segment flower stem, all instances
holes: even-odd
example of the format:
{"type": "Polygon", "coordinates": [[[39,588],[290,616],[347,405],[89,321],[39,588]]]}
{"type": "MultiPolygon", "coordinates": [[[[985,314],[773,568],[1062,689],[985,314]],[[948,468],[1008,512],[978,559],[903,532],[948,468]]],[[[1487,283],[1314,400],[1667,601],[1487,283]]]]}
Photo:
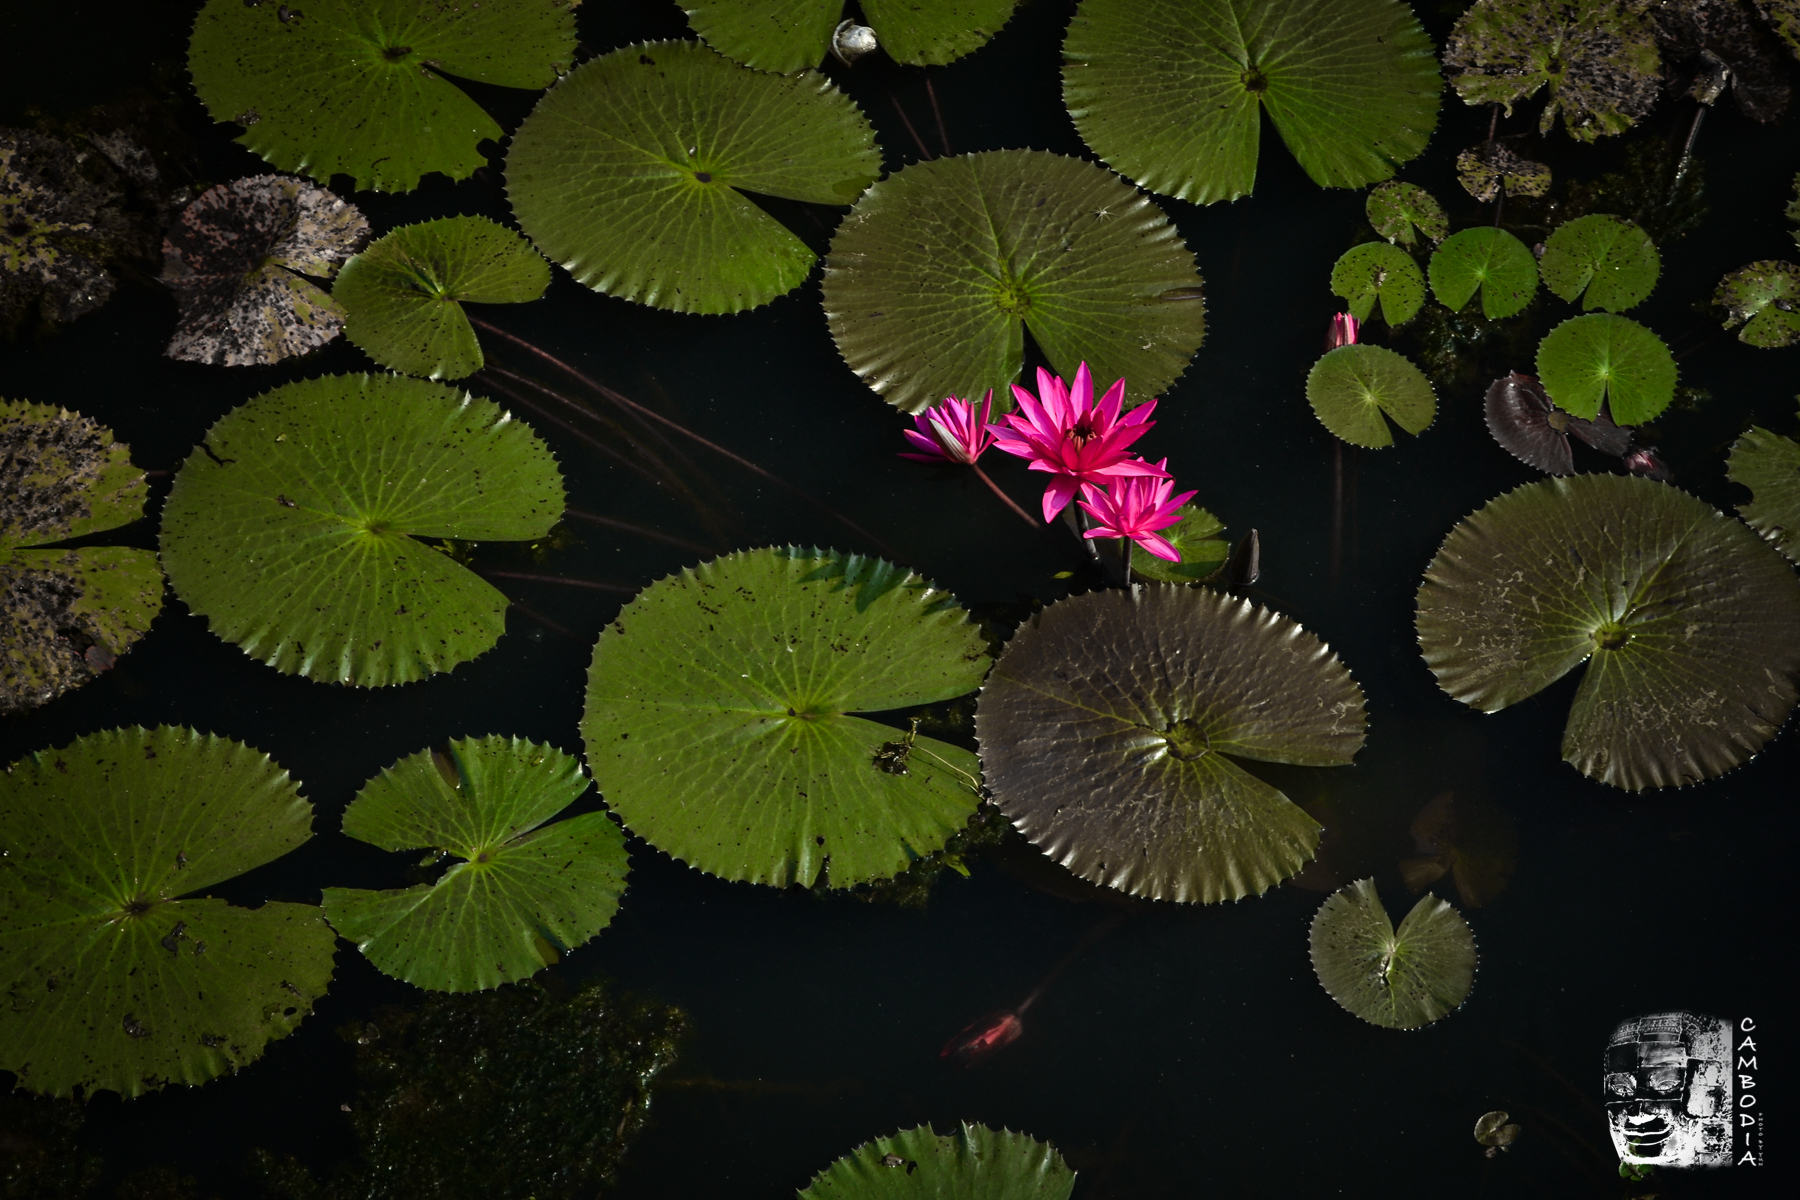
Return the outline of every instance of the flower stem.
{"type": "Polygon", "coordinates": [[[1035,520],[1018,504],[992,481],[990,477],[975,463],[969,463],[975,474],[991,491],[1029,526],[1036,530],[1040,528],[1039,523],[1035,520]]]}
{"type": "Polygon", "coordinates": [[[1133,542],[1128,538],[1119,538],[1119,543],[1121,556],[1122,576],[1122,582],[1124,587],[1129,590],[1132,584],[1132,568],[1131,563],[1133,542]]]}

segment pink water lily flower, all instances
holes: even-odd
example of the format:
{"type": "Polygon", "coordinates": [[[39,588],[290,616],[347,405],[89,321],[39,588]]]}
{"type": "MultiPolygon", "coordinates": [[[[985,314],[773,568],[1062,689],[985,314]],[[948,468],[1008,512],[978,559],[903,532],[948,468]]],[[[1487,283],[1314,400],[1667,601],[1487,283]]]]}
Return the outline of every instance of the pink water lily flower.
{"type": "Polygon", "coordinates": [[[1334,313],[1326,341],[1327,350],[1358,343],[1359,335],[1359,323],[1352,313],[1334,313]]]}
{"type": "Polygon", "coordinates": [[[972,466],[984,451],[994,444],[995,438],[987,427],[991,416],[992,392],[990,388],[977,414],[975,403],[950,396],[939,404],[913,417],[917,429],[903,431],[904,438],[921,453],[902,453],[900,457],[923,462],[949,462],[972,466]]]}
{"type": "Polygon", "coordinates": [[[1119,379],[1095,405],[1091,375],[1085,361],[1078,367],[1072,387],[1040,368],[1038,372],[1038,396],[1014,384],[1020,412],[1005,416],[1005,424],[994,424],[995,445],[1004,452],[1030,460],[1029,469],[1053,474],[1043,497],[1043,516],[1047,522],[1061,512],[1084,484],[1098,484],[1129,477],[1167,475],[1160,469],[1127,452],[1127,448],[1149,430],[1156,401],[1150,400],[1129,413],[1120,416],[1125,380],[1119,379]]]}
{"type": "MultiPolygon", "coordinates": [[[[1170,478],[1139,476],[1113,480],[1106,489],[1083,483],[1080,506],[1100,524],[1084,533],[1087,538],[1130,538],[1154,556],[1179,563],[1180,556],[1171,543],[1155,532],[1178,522],[1177,510],[1197,493],[1190,491],[1171,497],[1174,481],[1170,478]]],[[[1166,467],[1167,458],[1154,465],[1160,471],[1166,467]]]]}

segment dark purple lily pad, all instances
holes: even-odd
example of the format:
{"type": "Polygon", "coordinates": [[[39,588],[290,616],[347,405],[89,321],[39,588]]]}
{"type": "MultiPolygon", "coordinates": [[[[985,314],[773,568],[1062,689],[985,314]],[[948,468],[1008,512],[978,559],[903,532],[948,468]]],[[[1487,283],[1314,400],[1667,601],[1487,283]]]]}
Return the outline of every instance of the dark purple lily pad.
{"type": "Polygon", "coordinates": [[[165,239],[163,281],[177,293],[181,312],[179,325],[165,353],[171,358],[215,364],[248,365],[270,363],[317,348],[341,333],[345,314],[335,300],[300,275],[330,278],[369,239],[369,223],[356,208],[323,188],[287,176],[265,175],[240,179],[210,189],[189,205],[165,239]]]}
{"type": "Polygon", "coordinates": [[[1573,455],[1569,437],[1571,433],[1595,449],[1614,456],[1626,455],[1631,446],[1631,429],[1614,424],[1603,405],[1593,422],[1578,418],[1556,407],[1534,375],[1515,372],[1494,381],[1486,392],[1485,409],[1487,425],[1497,443],[1528,465],[1553,476],[1574,474],[1573,455]]]}

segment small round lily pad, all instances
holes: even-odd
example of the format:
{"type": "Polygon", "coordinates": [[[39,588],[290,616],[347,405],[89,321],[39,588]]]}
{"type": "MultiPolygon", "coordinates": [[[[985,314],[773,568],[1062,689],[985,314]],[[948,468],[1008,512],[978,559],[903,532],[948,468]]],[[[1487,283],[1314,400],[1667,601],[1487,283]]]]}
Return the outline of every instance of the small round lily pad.
{"type": "Polygon", "coordinates": [[[1789,559],[1800,564],[1800,443],[1753,425],[1731,448],[1727,469],[1730,480],[1752,490],[1753,501],[1739,506],[1740,515],[1789,559]]]}
{"type": "Polygon", "coordinates": [[[5,463],[5,488],[0,497],[0,715],[30,709],[94,678],[141,638],[160,609],[163,595],[162,572],[152,552],[124,547],[87,546],[76,549],[43,549],[48,544],[121,527],[141,518],[146,492],[144,473],[130,462],[128,448],[114,440],[111,431],[86,417],[54,407],[0,400],[0,463],[5,463]]]}
{"type": "Polygon", "coordinates": [[[1309,371],[1306,386],[1307,397],[1320,421],[1336,436],[1355,445],[1378,449],[1392,444],[1393,439],[1384,415],[1410,434],[1417,435],[1430,426],[1436,415],[1436,395],[1423,373],[1405,357],[1387,348],[1358,342],[1328,351],[1309,371]]]}
{"type": "Polygon", "coordinates": [[[1547,393],[1559,408],[1584,419],[1595,419],[1603,402],[1608,405],[1612,419],[1623,426],[1636,426],[1654,419],[1673,401],[1677,376],[1676,363],[1666,344],[1655,333],[1627,317],[1599,313],[1574,317],[1555,327],[1540,343],[1536,358],[1537,373],[1547,393]]]}
{"type": "Polygon", "coordinates": [[[1800,266],[1780,260],[1761,260],[1725,275],[1716,290],[1712,301],[1728,313],[1724,324],[1727,329],[1743,324],[1738,340],[1760,348],[1779,348],[1800,341],[1800,266]]]}
{"type": "Polygon", "coordinates": [[[1339,258],[1332,271],[1331,288],[1334,294],[1345,300],[1350,312],[1360,321],[1366,320],[1379,298],[1384,322],[1391,326],[1402,325],[1416,314],[1426,295],[1425,276],[1409,253],[1385,242],[1372,242],[1354,247],[1339,258]]]}
{"type": "Polygon", "coordinates": [[[623,834],[604,813],[594,812],[544,824],[588,790],[589,782],[574,757],[521,739],[494,736],[456,741],[406,757],[367,783],[343,815],[345,834],[391,851],[431,849],[462,859],[435,881],[389,892],[327,887],[323,895],[326,918],[383,972],[429,990],[480,991],[526,978],[602,931],[616,913],[628,870],[623,834]]]}
{"type": "Polygon", "coordinates": [[[646,305],[685,312],[728,313],[760,306],[800,285],[817,259],[807,245],[743,193],[753,193],[828,205],[851,205],[882,170],[871,127],[853,102],[814,70],[782,76],[749,69],[696,42],[664,41],[626,46],[585,63],[544,96],[513,137],[506,164],[506,186],[519,226],[540,250],[587,287],[646,305]]]}
{"type": "Polygon", "coordinates": [[[208,0],[196,20],[188,57],[195,90],[215,121],[243,126],[237,141],[281,170],[301,172],[327,185],[335,174],[350,175],[357,190],[409,191],[430,171],[462,180],[487,163],[479,144],[504,138],[502,127],[447,76],[511,88],[542,89],[568,69],[576,53],[575,4],[569,0],[494,0],[448,4],[432,0],[301,0],[294,4],[208,0]]]}
{"type": "Polygon", "coordinates": [[[1365,726],[1362,693],[1332,651],[1293,621],[1213,589],[1158,584],[1076,596],[1045,608],[1016,632],[982,691],[975,724],[987,783],[999,808],[1044,852],[1081,877],[1140,896],[1187,902],[1214,902],[1258,894],[1300,870],[1316,851],[1320,827],[1280,791],[1252,774],[1238,760],[1329,766],[1347,765],[1362,743],[1365,726]]]}
{"type": "Polygon", "coordinates": [[[955,395],[979,395],[991,387],[1003,393],[1023,367],[1026,330],[1059,374],[1068,379],[1086,361],[1097,381],[1128,380],[1132,403],[1154,396],[1180,376],[1206,333],[1201,279],[1180,234],[1154,202],[1110,173],[1082,160],[1037,151],[1004,150],[915,163],[872,187],[836,232],[822,286],[825,312],[837,348],[853,371],[891,404],[912,413],[955,395]]]}
{"type": "Polygon", "coordinates": [[[175,1083],[198,1084],[244,1067],[300,1024],[327,988],[336,941],[315,905],[270,901],[250,910],[196,894],[280,857],[310,839],[312,810],[285,771],[249,746],[187,729],[113,729],[30,755],[0,773],[0,974],[7,999],[0,1007],[0,1067],[14,1072],[20,1087],[55,1096],[106,1089],[131,1097],[175,1083]]]}
{"type": "Polygon", "coordinates": [[[401,227],[382,237],[344,265],[331,295],[345,310],[345,335],[383,366],[401,373],[437,379],[461,379],[483,367],[483,353],[461,303],[516,303],[538,299],[550,283],[549,265],[521,236],[483,217],[458,216],[401,227]]]}
{"type": "Polygon", "coordinates": [[[898,566],[861,556],[789,547],[738,552],[685,570],[642,591],[602,633],[593,654],[581,727],[590,769],[608,804],[631,831],[679,860],[722,878],[778,885],[845,887],[895,874],[941,846],[967,823],[979,801],[976,758],[966,750],[853,715],[910,708],[956,697],[978,688],[990,662],[979,632],[952,597],[898,566]]]}
{"type": "Polygon", "coordinates": [[[1459,311],[1480,290],[1483,315],[1489,320],[1504,319],[1524,310],[1535,294],[1538,284],[1538,265],[1531,252],[1516,236],[1499,228],[1484,226],[1463,230],[1450,236],[1436,249],[1428,265],[1431,288],[1440,302],[1453,311],[1459,311]]]}
{"type": "Polygon", "coordinates": [[[1645,300],[1653,289],[1660,272],[1660,257],[1653,242],[1640,226],[1625,218],[1604,214],[1590,214],[1562,224],[1547,239],[1539,266],[1546,288],[1567,302],[1582,297],[1584,312],[1597,309],[1620,313],[1645,300]]]}
{"type": "Polygon", "coordinates": [[[927,1125],[872,1140],[821,1171],[799,1195],[801,1200],[903,1200],[927,1197],[960,1200],[1069,1200],[1076,1175],[1054,1148],[1027,1135],[963,1122],[954,1134],[938,1135],[927,1125]]]}
{"type": "Polygon", "coordinates": [[[302,381],[278,387],[219,419],[177,474],[162,517],[161,552],[174,591],[221,637],[282,672],[366,687],[409,682],[449,669],[490,649],[504,631],[507,599],[485,580],[420,539],[525,540],[546,535],[563,513],[564,492],[554,456],[532,430],[493,403],[444,385],[394,376],[347,375],[302,381]]]}
{"type": "MultiPolygon", "coordinates": [[[[684,6],[693,30],[717,51],[758,70],[784,74],[820,65],[826,56],[835,30],[845,15],[845,0],[790,0],[772,5],[765,0],[688,0],[684,6]]],[[[882,48],[892,60],[912,66],[943,65],[984,46],[1008,21],[1019,0],[864,0],[858,6],[882,48]]]]}
{"type": "Polygon", "coordinates": [[[1064,43],[1063,100],[1084,142],[1109,166],[1154,192],[1204,204],[1249,194],[1254,185],[1263,112],[1309,176],[1323,187],[1358,187],[1385,179],[1423,150],[1437,121],[1442,83],[1429,39],[1408,6],[1395,0],[1082,0],[1064,43]]]}
{"type": "Polygon", "coordinates": [[[1452,530],[1427,571],[1418,593],[1417,629],[1424,658],[1446,693],[1484,712],[1498,711],[1534,695],[1585,663],[1563,738],[1562,756],[1585,775],[1626,790],[1679,786],[1716,776],[1747,760],[1778,732],[1795,705],[1800,671],[1800,583],[1788,563],[1750,529],[1673,487],[1634,476],[1579,475],[1525,485],[1490,502],[1452,530]]]}
{"type": "Polygon", "coordinates": [[[1439,1020],[1461,1006],[1472,989],[1477,959],[1475,940],[1465,920],[1449,904],[1429,894],[1422,897],[1395,930],[1370,878],[1353,883],[1327,898],[1313,918],[1309,948],[1316,973],[1328,994],[1351,1014],[1384,1028],[1415,1029],[1439,1020]]]}
{"type": "Polygon", "coordinates": [[[1441,206],[1429,192],[1416,185],[1388,180],[1373,187],[1365,203],[1365,213],[1372,228],[1391,243],[1412,246],[1417,240],[1417,234],[1422,234],[1433,243],[1441,242],[1449,231],[1448,219],[1441,206]]]}

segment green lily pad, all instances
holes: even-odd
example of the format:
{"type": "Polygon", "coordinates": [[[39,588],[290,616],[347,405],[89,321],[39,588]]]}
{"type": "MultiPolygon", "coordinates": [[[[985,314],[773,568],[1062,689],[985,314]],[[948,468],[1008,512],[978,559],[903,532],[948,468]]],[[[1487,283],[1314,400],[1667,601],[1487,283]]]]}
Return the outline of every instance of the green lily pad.
{"type": "Polygon", "coordinates": [[[1660,257],[1653,242],[1640,226],[1627,219],[1602,213],[1577,218],[1558,227],[1546,241],[1539,267],[1546,288],[1566,301],[1572,301],[1585,292],[1582,309],[1621,312],[1645,300],[1653,289],[1660,272],[1660,257]]]}
{"type": "Polygon", "coordinates": [[[1441,242],[1449,231],[1448,219],[1439,203],[1424,189],[1412,184],[1390,181],[1374,186],[1365,203],[1365,212],[1371,227],[1390,242],[1410,246],[1416,243],[1416,234],[1423,234],[1433,243],[1441,242]]]}
{"type": "Polygon", "coordinates": [[[628,868],[623,834],[604,813],[592,812],[547,825],[543,824],[588,791],[588,781],[575,758],[535,743],[493,736],[452,742],[443,750],[424,750],[398,762],[365,785],[343,816],[344,833],[390,851],[432,849],[462,858],[435,882],[387,892],[327,887],[322,896],[327,920],[385,973],[423,988],[445,991],[479,991],[527,978],[605,929],[617,910],[628,868]]]}
{"type": "Polygon", "coordinates": [[[1661,62],[1653,26],[1642,5],[1625,0],[1479,0],[1456,21],[1443,57],[1453,86],[1467,104],[1501,103],[1510,117],[1513,104],[1547,88],[1548,97],[1538,125],[1540,133],[1548,133],[1560,112],[1568,135],[1583,142],[1624,131],[1653,108],[1661,88],[1661,62]]]}
{"type": "MultiPolygon", "coordinates": [[[[818,65],[825,59],[834,32],[844,14],[844,0],[784,0],[774,5],[765,0],[687,0],[686,12],[694,32],[716,50],[750,67],[783,75],[818,65]]],[[[864,0],[859,6],[885,52],[897,62],[918,66],[947,64],[984,46],[1008,21],[1019,0],[864,0]]]]}
{"type": "Polygon", "coordinates": [[[1629,318],[1608,314],[1589,314],[1572,318],[1555,327],[1540,343],[1536,357],[1537,375],[1555,405],[1578,417],[1592,421],[1606,402],[1612,421],[1623,426],[1636,426],[1654,419],[1673,401],[1677,374],[1674,358],[1664,342],[1653,332],[1629,318]]]}
{"type": "Polygon", "coordinates": [[[1586,775],[1629,791],[1681,785],[1716,776],[1748,759],[1779,730],[1795,703],[1800,660],[1800,582],[1786,562],[1748,528],[1671,486],[1632,476],[1580,475],[1528,484],[1494,500],[1453,529],[1431,564],[1418,593],[1417,630],[1425,659],[1445,693],[1488,713],[1524,701],[1586,661],[1564,736],[1563,757],[1586,775]]]}
{"type": "Polygon", "coordinates": [[[593,653],[581,728],[590,768],[609,805],[631,831],[681,861],[723,878],[779,885],[846,887],[897,873],[962,829],[978,804],[976,758],[964,749],[923,737],[907,741],[896,729],[851,714],[910,708],[953,698],[978,688],[990,662],[980,634],[951,596],[901,568],[861,556],[789,547],[737,552],[686,570],[646,588],[603,631],[593,653]]]}
{"type": "Polygon", "coordinates": [[[1479,289],[1481,295],[1483,315],[1489,320],[1504,319],[1524,310],[1535,294],[1538,283],[1538,265],[1531,252],[1516,236],[1496,227],[1484,226],[1463,230],[1450,236],[1435,251],[1429,263],[1429,281],[1438,300],[1453,311],[1460,311],[1479,289]]]}
{"type": "Polygon", "coordinates": [[[1435,1022],[1460,1007],[1472,989],[1477,959],[1475,940],[1465,920],[1449,904],[1429,894],[1421,898],[1395,930],[1370,878],[1352,883],[1326,899],[1313,919],[1310,936],[1310,951],[1315,971],[1328,994],[1353,1015],[1385,1028],[1414,1029],[1435,1022]]]}
{"type": "Polygon", "coordinates": [[[1104,163],[1152,191],[1201,204],[1247,195],[1254,186],[1262,110],[1310,177],[1324,187],[1358,187],[1384,179],[1423,150],[1437,121],[1442,85],[1431,43],[1408,6],[1395,0],[1082,0],[1064,44],[1064,99],[1082,139],[1104,163]]]}
{"type": "Polygon", "coordinates": [[[1460,152],[1456,161],[1459,182],[1472,197],[1484,203],[1492,202],[1502,193],[1515,198],[1536,198],[1547,194],[1553,180],[1551,169],[1546,164],[1526,159],[1499,143],[1491,142],[1460,152]]]}
{"type": "Polygon", "coordinates": [[[1026,328],[1060,376],[1069,379],[1084,360],[1098,381],[1127,378],[1135,401],[1147,399],[1179,378],[1205,334],[1201,279],[1179,233],[1153,201],[1102,168],[1074,159],[1037,151],[1003,150],[916,163],[873,186],[839,228],[826,263],[822,298],[838,352],[865,383],[903,411],[917,412],[951,395],[980,395],[1014,381],[1022,368],[1026,328]]]}
{"type": "Polygon", "coordinates": [[[1425,276],[1409,253],[1385,242],[1371,242],[1354,247],[1339,258],[1332,270],[1331,287],[1334,294],[1345,300],[1350,312],[1360,321],[1366,320],[1379,298],[1384,321],[1392,327],[1403,324],[1416,314],[1426,295],[1425,276]]]}
{"type": "Polygon", "coordinates": [[[161,520],[162,563],[176,592],[221,637],[282,672],[364,687],[404,683],[449,669],[490,649],[504,630],[506,596],[420,538],[525,540],[545,535],[561,516],[565,497],[554,458],[533,431],[494,404],[446,386],[397,376],[332,376],[286,384],[221,417],[177,474],[161,520]]]}
{"type": "Polygon", "coordinates": [[[0,400],[0,591],[0,715],[30,709],[94,678],[142,637],[162,605],[162,574],[154,554],[140,549],[93,546],[65,550],[32,548],[128,525],[142,516],[146,480],[108,429],[86,417],[48,406],[0,400]]]}
{"type": "Polygon", "coordinates": [[[0,774],[0,984],[0,1067],[15,1072],[19,1086],[54,1096],[108,1089],[130,1097],[174,1083],[199,1084],[247,1065],[302,1021],[330,982],[335,939],[315,906],[277,901],[250,910],[192,895],[280,857],[310,838],[311,809],[287,774],[264,755],[236,742],[184,728],[107,730],[26,757],[0,774]]]}
{"type": "Polygon", "coordinates": [[[542,99],[514,136],[505,167],[508,191],[519,225],[541,251],[589,288],[651,306],[686,312],[727,313],[757,307],[799,286],[814,265],[813,251],[742,192],[834,205],[851,205],[882,170],[871,127],[852,101],[814,71],[781,76],[752,71],[695,42],[669,41],[627,46],[584,64],[542,99]]]}
{"type": "Polygon", "coordinates": [[[357,190],[409,191],[430,171],[462,180],[487,163],[478,143],[505,136],[499,124],[446,76],[512,88],[545,89],[570,67],[576,50],[574,4],[565,0],[484,0],[480,4],[448,5],[432,0],[304,0],[304,5],[209,0],[196,20],[188,57],[195,88],[213,120],[245,127],[237,141],[281,170],[303,173],[326,185],[334,174],[351,175],[357,190]]]}
{"type": "Polygon", "coordinates": [[[383,366],[401,373],[438,379],[459,379],[478,371],[486,361],[461,303],[516,303],[538,299],[550,283],[549,265],[518,234],[482,217],[458,216],[402,227],[382,237],[344,265],[331,294],[346,312],[345,335],[383,366]]]}
{"type": "Polygon", "coordinates": [[[928,1126],[921,1126],[868,1142],[820,1172],[798,1196],[803,1200],[884,1200],[919,1197],[965,1200],[1066,1200],[1072,1193],[1076,1174],[1053,1147],[1023,1134],[963,1122],[953,1135],[938,1135],[928,1126]]]}
{"type": "Polygon", "coordinates": [[[1381,448],[1392,444],[1392,436],[1383,414],[1413,436],[1430,426],[1436,415],[1435,393],[1423,373],[1402,355],[1380,346],[1359,343],[1338,347],[1326,353],[1309,371],[1306,388],[1308,399],[1320,420],[1334,435],[1350,443],[1368,448],[1381,448]]]}
{"type": "Polygon", "coordinates": [[[1715,304],[1725,309],[1728,315],[1724,325],[1727,329],[1743,324],[1738,340],[1762,348],[1779,348],[1800,341],[1800,266],[1780,260],[1760,260],[1727,274],[1720,282],[1713,298],[1715,304]]]}
{"type": "Polygon", "coordinates": [[[1238,765],[1237,759],[1315,766],[1347,765],[1364,742],[1363,694],[1331,650],[1293,621],[1214,589],[1150,585],[1078,596],[1044,608],[1015,634],[982,690],[975,722],[986,780],[996,803],[1041,850],[1079,876],[1135,895],[1186,902],[1215,902],[1257,894],[1297,872],[1317,851],[1320,827],[1282,793],[1238,765]]]}
{"type": "Polygon", "coordinates": [[[1754,426],[1732,446],[1726,469],[1729,479],[1753,491],[1753,500],[1737,509],[1745,522],[1764,536],[1789,559],[1800,564],[1800,443],[1754,426]]]}
{"type": "Polygon", "coordinates": [[[1132,544],[1131,565],[1134,576],[1166,583],[1192,583],[1208,578],[1222,566],[1230,554],[1231,543],[1219,536],[1225,528],[1209,511],[1189,503],[1177,510],[1178,523],[1156,532],[1172,544],[1180,556],[1180,562],[1170,562],[1150,553],[1137,544],[1132,544]]]}

